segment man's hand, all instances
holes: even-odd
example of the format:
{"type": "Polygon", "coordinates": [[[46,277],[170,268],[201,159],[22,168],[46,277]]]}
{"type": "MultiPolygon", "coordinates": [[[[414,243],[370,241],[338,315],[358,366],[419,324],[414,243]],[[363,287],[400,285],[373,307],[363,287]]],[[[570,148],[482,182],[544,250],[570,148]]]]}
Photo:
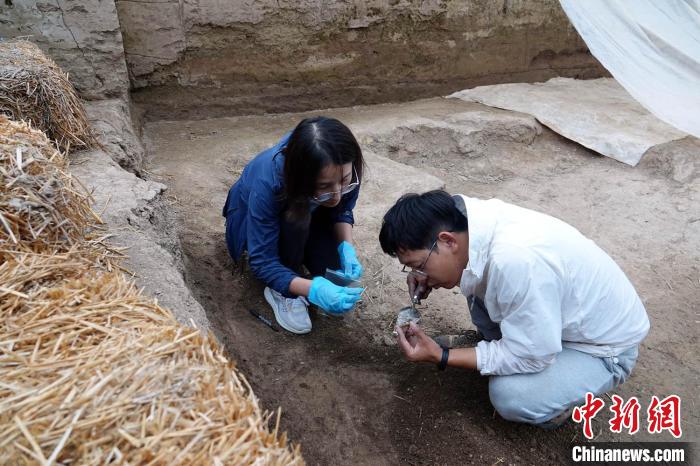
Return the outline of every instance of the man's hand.
{"type": "Polygon", "coordinates": [[[439,363],[442,356],[442,349],[433,339],[428,336],[412,321],[407,328],[396,326],[396,331],[398,335],[398,344],[406,359],[412,362],[426,362],[439,363]]]}
{"type": "Polygon", "coordinates": [[[408,272],[407,277],[407,282],[409,293],[411,300],[417,296],[418,300],[421,300],[427,298],[433,288],[428,287],[426,283],[419,281],[414,274],[408,272]]]}

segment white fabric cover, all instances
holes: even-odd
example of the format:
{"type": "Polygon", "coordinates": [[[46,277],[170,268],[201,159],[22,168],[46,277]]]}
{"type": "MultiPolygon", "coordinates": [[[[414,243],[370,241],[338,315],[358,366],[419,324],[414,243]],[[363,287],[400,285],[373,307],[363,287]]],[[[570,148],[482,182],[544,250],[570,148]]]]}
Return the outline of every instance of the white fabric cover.
{"type": "Polygon", "coordinates": [[[543,124],[559,134],[599,153],[632,166],[636,166],[642,157],[651,147],[685,137],[687,134],[662,121],[647,110],[628,94],[614,79],[604,78],[589,80],[577,80],[569,78],[554,78],[544,83],[519,83],[482,86],[457,92],[447,97],[477,102],[494,107],[530,114],[543,124]]]}
{"type": "Polygon", "coordinates": [[[560,0],[564,10],[592,53],[600,62],[633,97],[656,116],[679,129],[700,138],[700,0],[560,0]]]}

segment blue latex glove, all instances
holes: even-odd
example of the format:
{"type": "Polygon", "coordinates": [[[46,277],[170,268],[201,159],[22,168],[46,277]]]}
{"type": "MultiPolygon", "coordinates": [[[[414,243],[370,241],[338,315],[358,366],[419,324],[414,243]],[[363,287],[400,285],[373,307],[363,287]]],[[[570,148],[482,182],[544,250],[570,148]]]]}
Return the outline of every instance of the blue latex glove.
{"type": "Polygon", "coordinates": [[[346,241],[342,241],[338,247],[338,251],[340,258],[341,269],[339,271],[352,280],[358,280],[362,275],[363,269],[357,257],[354,247],[346,241]]]}
{"type": "Polygon", "coordinates": [[[315,277],[312,282],[308,298],[310,302],[331,313],[341,314],[350,310],[360,299],[364,288],[353,288],[337,286],[328,280],[322,277],[315,277]]]}

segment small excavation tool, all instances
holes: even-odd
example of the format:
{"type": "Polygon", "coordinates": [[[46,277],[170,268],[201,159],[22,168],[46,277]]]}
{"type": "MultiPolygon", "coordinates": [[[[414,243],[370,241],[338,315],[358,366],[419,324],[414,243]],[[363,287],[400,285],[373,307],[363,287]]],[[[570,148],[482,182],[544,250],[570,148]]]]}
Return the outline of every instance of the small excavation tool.
{"type": "Polygon", "coordinates": [[[249,308],[249,312],[255,317],[266,325],[271,329],[276,332],[279,332],[278,328],[267,318],[263,316],[254,310],[249,308]]]}
{"type": "Polygon", "coordinates": [[[343,274],[337,271],[326,268],[325,278],[327,279],[336,285],[346,287],[361,287],[361,283],[357,280],[350,279],[343,274]]]}
{"type": "MultiPolygon", "coordinates": [[[[327,268],[325,274],[325,278],[330,281],[336,285],[344,287],[357,288],[363,287],[359,280],[354,280],[337,271],[327,268]]],[[[332,314],[327,313],[320,308],[322,315],[337,317],[332,314]]],[[[357,303],[352,309],[352,310],[356,309],[357,303]]]]}
{"type": "Polygon", "coordinates": [[[425,290],[426,289],[424,284],[419,284],[416,288],[414,294],[412,298],[412,307],[416,308],[415,307],[416,304],[421,304],[421,300],[420,297],[425,290]]]}

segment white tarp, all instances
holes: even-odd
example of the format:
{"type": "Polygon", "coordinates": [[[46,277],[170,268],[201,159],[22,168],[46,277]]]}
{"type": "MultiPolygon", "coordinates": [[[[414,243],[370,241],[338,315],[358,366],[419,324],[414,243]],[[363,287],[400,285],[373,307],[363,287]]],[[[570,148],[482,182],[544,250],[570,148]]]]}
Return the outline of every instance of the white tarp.
{"type": "Polygon", "coordinates": [[[700,0],[560,0],[562,7],[594,56],[636,100],[662,120],[696,137],[700,137],[700,0]]]}
{"type": "Polygon", "coordinates": [[[599,153],[630,165],[635,166],[647,150],[656,145],[685,137],[686,134],[665,123],[653,115],[632,98],[615,80],[608,78],[589,80],[578,80],[567,78],[554,78],[544,83],[520,83],[483,86],[457,92],[448,97],[481,103],[494,107],[531,114],[544,125],[563,136],[599,153]]]}

